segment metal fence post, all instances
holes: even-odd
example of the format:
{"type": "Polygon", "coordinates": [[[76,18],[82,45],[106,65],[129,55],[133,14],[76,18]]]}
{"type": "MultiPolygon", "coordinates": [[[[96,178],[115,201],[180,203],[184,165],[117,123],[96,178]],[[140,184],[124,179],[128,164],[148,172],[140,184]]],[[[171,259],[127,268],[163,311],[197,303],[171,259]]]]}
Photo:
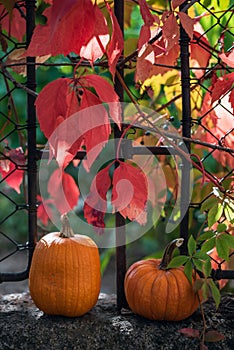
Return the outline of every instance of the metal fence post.
{"type": "MultiPolygon", "coordinates": [[[[180,42],[179,40],[180,48],[181,70],[181,78],[182,100],[182,136],[190,138],[191,134],[191,115],[190,92],[190,79],[189,56],[189,38],[183,27],[180,24],[180,42]]],[[[184,215],[180,225],[180,236],[184,239],[184,243],[180,250],[182,254],[187,254],[188,231],[189,223],[189,205],[190,183],[190,169],[191,165],[186,159],[182,159],[181,190],[181,206],[180,204],[181,215],[184,215]]],[[[185,145],[190,153],[190,143],[185,141],[185,145]]]]}
{"type": "MultiPolygon", "coordinates": [[[[28,142],[28,162],[27,166],[28,180],[28,212],[29,246],[29,264],[30,264],[33,251],[36,242],[37,230],[37,171],[36,148],[36,119],[35,102],[35,98],[36,97],[27,92],[27,126],[28,134],[27,138],[28,142]]],[[[35,0],[26,0],[26,42],[27,46],[29,45],[33,32],[35,25],[35,0]]],[[[27,87],[31,90],[35,91],[36,87],[35,57],[27,57],[27,87]]]]}

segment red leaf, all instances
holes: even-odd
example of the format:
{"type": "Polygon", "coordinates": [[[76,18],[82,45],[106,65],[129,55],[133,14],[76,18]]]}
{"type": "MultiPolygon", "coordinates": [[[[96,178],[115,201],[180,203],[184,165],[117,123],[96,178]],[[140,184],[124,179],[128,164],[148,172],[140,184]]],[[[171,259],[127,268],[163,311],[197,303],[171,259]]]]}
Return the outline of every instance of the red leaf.
{"type": "Polygon", "coordinates": [[[188,35],[191,40],[193,39],[194,23],[195,23],[194,19],[193,19],[187,15],[187,14],[183,12],[179,12],[178,15],[180,19],[181,23],[182,26],[188,35]]]}
{"type": "Polygon", "coordinates": [[[121,106],[119,102],[119,97],[115,91],[112,85],[105,79],[100,76],[92,74],[88,75],[87,75],[81,79],[79,81],[84,82],[86,87],[93,87],[95,90],[101,101],[109,104],[110,114],[110,115],[116,124],[118,125],[119,129],[121,129],[121,123],[122,119],[121,114],[121,106]]]}
{"type": "MultiPolygon", "coordinates": [[[[23,40],[23,36],[25,35],[26,31],[26,23],[25,19],[21,16],[20,12],[15,8],[13,8],[12,13],[10,11],[9,15],[4,16],[1,20],[2,29],[6,30],[9,36],[11,36],[15,37],[18,41],[22,42],[23,40]]],[[[0,5],[0,9],[1,17],[4,12],[4,7],[1,3],[0,5]]],[[[10,10],[9,3],[10,2],[6,1],[9,10],[10,10]]]]}
{"type": "Polygon", "coordinates": [[[32,56],[30,57],[38,56],[42,56],[46,55],[51,54],[51,45],[49,37],[50,37],[50,32],[51,12],[52,8],[50,7],[44,11],[43,15],[47,18],[47,22],[43,25],[39,24],[35,27],[31,41],[28,48],[25,53],[26,56],[32,56]],[[47,40],[44,39],[47,38],[47,40]]]}
{"type": "Polygon", "coordinates": [[[111,180],[109,174],[109,170],[111,165],[110,165],[100,171],[95,177],[91,185],[90,192],[85,201],[84,208],[84,215],[88,223],[94,226],[95,231],[99,234],[103,234],[103,230],[105,226],[104,219],[105,214],[107,206],[106,197],[107,192],[111,185],[111,180]]]}
{"type": "Polygon", "coordinates": [[[158,74],[163,74],[168,71],[173,68],[164,67],[160,65],[173,66],[176,62],[179,55],[179,48],[177,43],[171,48],[169,52],[165,52],[164,47],[165,49],[165,43],[162,37],[157,42],[152,45],[148,45],[143,53],[138,57],[137,62],[136,72],[135,79],[136,82],[140,81],[142,82],[151,77],[158,74]],[[161,50],[161,55],[160,53],[161,50]]]}
{"type": "Polygon", "coordinates": [[[160,54],[158,53],[162,50],[163,52],[163,40],[162,38],[158,41],[158,45],[157,47],[155,42],[153,45],[154,51],[156,53],[155,62],[153,67],[152,72],[155,75],[161,73],[159,74],[163,74],[166,72],[171,70],[173,68],[161,67],[160,65],[170,66],[174,66],[175,65],[179,55],[179,46],[178,42],[175,42],[174,46],[170,48],[170,50],[163,53],[164,54],[160,54]],[[159,66],[156,65],[158,64],[159,66]]]}
{"type": "Polygon", "coordinates": [[[107,111],[101,101],[109,103],[110,113],[115,122],[120,126],[121,116],[120,104],[118,102],[118,97],[113,88],[104,78],[94,75],[88,75],[76,81],[66,78],[60,78],[48,84],[40,93],[36,101],[37,114],[41,129],[49,140],[51,151],[51,155],[55,157],[61,167],[65,168],[82,146],[86,146],[87,156],[87,160],[84,161],[88,169],[89,169],[93,162],[108,140],[111,131],[109,119],[107,111]],[[90,87],[94,87],[100,98],[89,90],[90,87]],[[88,108],[93,106],[97,106],[97,108],[88,108]],[[83,88],[79,87],[81,83],[83,88]]]}
{"type": "Polygon", "coordinates": [[[155,59],[154,49],[153,49],[152,45],[147,45],[147,46],[143,53],[140,52],[140,55],[138,56],[136,68],[135,81],[138,82],[138,81],[142,82],[149,78],[154,74],[150,72],[152,71],[154,66],[153,66],[155,59]]]}
{"type": "Polygon", "coordinates": [[[219,78],[218,79],[215,84],[212,91],[212,98],[211,102],[212,104],[219,99],[231,89],[232,85],[234,82],[234,71],[233,73],[227,74],[219,78]]]}
{"type": "Polygon", "coordinates": [[[225,339],[225,336],[223,334],[213,330],[211,330],[205,333],[205,341],[208,342],[217,342],[225,339]]]}
{"type": "Polygon", "coordinates": [[[50,54],[54,55],[61,54],[67,55],[71,52],[80,53],[81,48],[89,42],[93,35],[95,28],[95,15],[94,6],[91,0],[82,0],[78,1],[74,0],[62,1],[58,0],[54,0],[52,6],[45,11],[44,13],[47,18],[47,23],[43,26],[39,24],[36,27],[31,42],[27,51],[27,56],[38,56],[50,54]]]}
{"type": "Polygon", "coordinates": [[[166,45],[165,45],[168,52],[177,42],[178,44],[179,36],[179,27],[175,16],[173,12],[165,11],[163,14],[162,18],[163,24],[162,29],[163,33],[163,37],[166,42],[166,45]]]}
{"type": "Polygon", "coordinates": [[[120,27],[115,15],[114,14],[108,3],[106,3],[106,5],[110,15],[112,24],[112,34],[110,42],[108,46],[107,53],[108,58],[109,70],[112,75],[114,80],[116,70],[116,66],[117,62],[123,51],[124,45],[123,35],[120,27]]]}
{"type": "Polygon", "coordinates": [[[191,62],[191,66],[194,67],[198,68],[199,67],[204,68],[200,70],[196,69],[195,68],[194,73],[198,79],[199,78],[204,74],[205,70],[208,65],[211,55],[210,50],[206,49],[210,47],[210,45],[207,39],[203,35],[196,31],[195,30],[193,34],[196,39],[192,40],[190,44],[190,48],[191,54],[190,52],[191,62]]]}
{"type": "Polygon", "coordinates": [[[37,198],[38,202],[39,200],[37,213],[38,219],[44,224],[42,225],[47,226],[49,218],[52,217],[52,209],[49,204],[54,204],[54,201],[51,199],[49,199],[43,200],[41,196],[38,195],[37,198]]]}
{"type": "Polygon", "coordinates": [[[21,148],[16,148],[18,149],[13,149],[6,153],[7,159],[3,161],[1,159],[0,164],[0,172],[4,181],[12,188],[17,192],[20,193],[20,186],[23,180],[24,171],[17,168],[24,165],[26,163],[24,154],[21,148]]]}
{"type": "Polygon", "coordinates": [[[229,66],[233,68],[234,68],[234,50],[231,51],[231,52],[227,54],[226,52],[226,54],[224,53],[220,54],[219,56],[222,60],[224,62],[229,66]]]}
{"type": "Polygon", "coordinates": [[[69,85],[72,81],[68,78],[60,78],[56,80],[49,83],[42,89],[37,98],[35,103],[36,107],[37,114],[40,125],[41,130],[48,139],[56,128],[62,121],[66,119],[69,111],[68,99],[69,91],[69,85]]]}
{"type": "Polygon", "coordinates": [[[181,328],[183,329],[179,329],[178,332],[183,334],[183,335],[187,337],[198,338],[200,337],[200,333],[197,329],[189,328],[181,328]]]}
{"type": "MultiPolygon", "coordinates": [[[[62,123],[69,118],[71,114],[79,110],[78,100],[73,89],[72,80],[68,78],[60,78],[47,84],[39,94],[36,101],[36,109],[41,130],[49,140],[51,154],[50,157],[54,156],[58,162],[59,166],[65,168],[73,158],[75,154],[70,154],[68,151],[71,146],[80,137],[79,130],[76,137],[72,139],[72,135],[68,124],[62,123]]],[[[72,133],[77,132],[73,125],[72,133]]],[[[79,149],[78,145],[75,152],[79,149]]],[[[79,140],[80,144],[81,140],[79,140]]]]}
{"type": "Polygon", "coordinates": [[[72,210],[78,201],[79,195],[79,190],[73,178],[70,174],[66,173],[60,168],[54,171],[49,180],[48,185],[48,192],[52,198],[54,202],[54,204],[58,211],[62,214],[66,213],[72,210]]]}
{"type": "Polygon", "coordinates": [[[179,6],[185,2],[185,0],[172,0],[171,3],[173,9],[175,9],[179,6]]]}
{"type": "Polygon", "coordinates": [[[229,96],[229,101],[232,107],[232,108],[234,112],[234,90],[233,88],[229,96]]]}
{"type": "Polygon", "coordinates": [[[92,62],[92,63],[96,60],[102,57],[106,50],[107,45],[109,41],[109,32],[107,22],[101,11],[97,5],[96,4],[94,8],[95,22],[95,26],[94,31],[91,38],[88,42],[87,44],[82,46],[80,52],[80,56],[92,62]]]}
{"type": "Polygon", "coordinates": [[[146,177],[142,170],[130,164],[119,161],[119,166],[115,169],[113,178],[112,204],[116,211],[120,212],[123,217],[127,217],[131,220],[135,220],[142,225],[146,223],[147,216],[146,213],[146,205],[148,197],[148,186],[146,177]]]}
{"type": "Polygon", "coordinates": [[[146,2],[146,0],[139,0],[138,3],[139,3],[141,15],[144,21],[146,26],[152,26],[155,21],[155,18],[151,13],[146,2]]]}
{"type": "Polygon", "coordinates": [[[140,51],[145,44],[147,44],[151,37],[151,33],[150,28],[149,26],[144,25],[141,27],[138,43],[138,50],[140,51]]]}
{"type": "MultiPolygon", "coordinates": [[[[85,88],[80,107],[81,111],[77,115],[77,129],[79,132],[80,137],[86,147],[87,156],[87,160],[82,160],[86,167],[88,171],[93,162],[101,151],[105,145],[108,141],[111,130],[109,121],[108,114],[105,108],[100,102],[101,102],[96,95],[85,88]],[[98,106],[95,108],[88,108],[93,106],[98,106]]],[[[68,151],[75,155],[77,151],[77,149],[74,150],[74,146],[68,151]]]]}
{"type": "Polygon", "coordinates": [[[51,51],[52,55],[62,54],[66,55],[72,52],[79,54],[80,50],[83,45],[86,45],[91,38],[93,34],[95,27],[95,19],[94,6],[91,0],[66,0],[68,1],[53,0],[50,30],[51,51]]]}

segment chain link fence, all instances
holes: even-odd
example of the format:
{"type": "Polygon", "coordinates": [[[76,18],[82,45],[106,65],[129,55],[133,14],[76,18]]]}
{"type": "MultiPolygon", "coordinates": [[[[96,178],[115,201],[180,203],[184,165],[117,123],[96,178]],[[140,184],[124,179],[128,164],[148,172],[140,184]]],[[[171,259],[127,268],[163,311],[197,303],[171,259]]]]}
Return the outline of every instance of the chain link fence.
{"type": "MultiPolygon", "coordinates": [[[[1,207],[0,222],[0,282],[23,280],[27,278],[34,247],[38,238],[37,233],[37,163],[40,156],[37,145],[37,127],[34,103],[36,96],[35,58],[17,58],[29,43],[35,24],[34,1],[17,1],[15,7],[20,19],[19,25],[26,27],[26,41],[15,40],[12,27],[12,36],[1,30],[1,58],[0,79],[1,83],[0,108],[0,159],[1,163],[0,198],[1,207]],[[23,256],[23,266],[16,262],[18,254],[23,256]],[[18,188],[23,176],[23,191],[18,188]],[[9,261],[12,268],[9,272],[9,261]],[[19,72],[27,76],[18,75],[19,72]]],[[[192,41],[181,27],[180,34],[180,57],[174,69],[181,72],[181,81],[174,81],[166,87],[172,91],[164,104],[154,108],[159,113],[165,109],[177,111],[175,117],[177,122],[181,113],[181,133],[185,143],[192,154],[192,159],[209,174],[211,180],[217,184],[217,191],[223,186],[233,186],[234,151],[233,109],[229,100],[233,87],[224,88],[224,93],[215,100],[212,88],[219,78],[233,72],[219,55],[223,52],[231,52],[234,35],[232,27],[234,4],[217,13],[203,1],[189,1],[184,4],[184,11],[193,11],[195,18],[198,7],[202,17],[201,21],[210,21],[209,29],[201,31],[197,20],[192,41]],[[214,42],[214,30],[217,34],[218,42],[214,42]]],[[[189,235],[188,225],[195,227],[199,221],[198,230],[202,231],[207,223],[207,215],[200,210],[207,199],[213,197],[212,184],[203,187],[204,179],[201,172],[194,171],[195,182],[191,201],[188,204],[189,198],[188,178],[190,170],[190,164],[184,160],[181,191],[182,205],[190,206],[180,224],[180,234],[187,243],[189,235]]],[[[117,260],[117,290],[118,304],[120,308],[125,302],[123,287],[123,280],[126,269],[126,246],[116,247],[117,260]]],[[[212,258],[214,262],[213,278],[218,280],[222,278],[230,279],[234,277],[234,271],[227,267],[227,262],[217,256],[214,251],[212,258]]],[[[119,76],[123,78],[125,65],[131,62],[136,62],[137,50],[120,61],[118,66],[119,76]]],[[[116,1],[114,5],[115,14],[123,30],[123,19],[124,1],[116,1]]],[[[115,88],[122,101],[124,89],[120,79],[116,79],[115,88]]],[[[155,155],[168,154],[162,146],[149,147],[155,155]]],[[[116,213],[116,227],[121,229],[124,219],[116,213]]],[[[217,225],[225,224],[225,217],[220,215],[214,227],[216,231],[217,225]]],[[[1,23],[9,20],[7,11],[1,11],[1,23]]],[[[233,233],[233,229],[225,225],[226,233],[233,233]]],[[[70,62],[72,68],[78,62],[70,62]]],[[[159,63],[158,67],[168,68],[159,63]]],[[[182,252],[186,253],[185,247],[182,252]]],[[[234,256],[232,251],[230,257],[234,256]]]]}

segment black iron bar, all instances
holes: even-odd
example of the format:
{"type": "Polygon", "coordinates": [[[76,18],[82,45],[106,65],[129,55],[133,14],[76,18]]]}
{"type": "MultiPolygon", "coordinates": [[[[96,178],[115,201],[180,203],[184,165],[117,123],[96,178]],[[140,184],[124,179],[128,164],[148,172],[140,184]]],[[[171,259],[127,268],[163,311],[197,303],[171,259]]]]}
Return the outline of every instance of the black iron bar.
{"type": "Polygon", "coordinates": [[[215,269],[217,270],[212,270],[211,276],[214,280],[229,279],[233,279],[234,277],[234,272],[233,270],[229,270],[215,269]]]}
{"type": "MultiPolygon", "coordinates": [[[[117,309],[120,310],[122,308],[127,306],[124,290],[124,281],[126,270],[126,239],[125,224],[125,220],[118,211],[115,215],[116,237],[116,279],[117,309]]],[[[120,26],[122,33],[124,32],[124,0],[118,0],[114,2],[114,12],[120,26]]],[[[115,78],[115,90],[119,97],[120,101],[124,102],[124,90],[122,85],[117,76],[115,78]]],[[[119,130],[117,124],[114,127],[114,136],[117,141],[121,136],[121,131],[119,130]]],[[[124,67],[117,67],[118,71],[122,78],[124,77],[124,67]]],[[[117,143],[116,148],[117,150],[117,143]]],[[[118,164],[115,165],[118,166],[118,164]]]]}
{"type": "MultiPolygon", "coordinates": [[[[192,137],[191,136],[191,114],[190,91],[190,78],[189,55],[189,38],[187,34],[180,24],[180,41],[179,39],[180,47],[181,71],[182,100],[182,135],[188,138],[192,137]]],[[[182,219],[180,225],[180,237],[184,239],[184,243],[180,249],[181,254],[187,254],[188,231],[189,227],[189,209],[190,187],[190,169],[191,165],[186,159],[182,160],[181,179],[181,201],[180,208],[182,219]]],[[[190,153],[190,143],[185,141],[185,145],[190,153]]],[[[181,5],[180,9],[183,10],[183,5],[181,5]]]]}
{"type": "MultiPolygon", "coordinates": [[[[28,232],[29,238],[28,242],[29,250],[29,268],[34,248],[36,243],[37,237],[37,170],[36,147],[36,121],[35,98],[31,93],[27,93],[27,127],[28,135],[27,133],[28,149],[28,218],[28,232]]],[[[28,46],[31,40],[31,39],[35,25],[35,7],[36,3],[35,0],[26,0],[26,45],[28,46]]],[[[35,61],[35,57],[27,57],[26,62],[31,64],[27,64],[27,81],[26,86],[32,91],[36,91],[36,78],[35,61]]]]}
{"type": "MultiPolygon", "coordinates": [[[[132,144],[131,140],[123,140],[123,147],[120,148],[120,152],[121,156],[125,159],[130,159],[135,155],[149,155],[149,153],[152,153],[152,155],[180,155],[179,151],[178,151],[172,147],[164,146],[143,146],[145,147],[139,146],[132,146],[132,144]]],[[[37,150],[36,155],[36,159],[39,160],[42,158],[45,159],[49,159],[49,150],[37,150]]],[[[80,151],[75,155],[74,159],[78,159],[83,160],[86,156],[86,151],[80,151]]]]}

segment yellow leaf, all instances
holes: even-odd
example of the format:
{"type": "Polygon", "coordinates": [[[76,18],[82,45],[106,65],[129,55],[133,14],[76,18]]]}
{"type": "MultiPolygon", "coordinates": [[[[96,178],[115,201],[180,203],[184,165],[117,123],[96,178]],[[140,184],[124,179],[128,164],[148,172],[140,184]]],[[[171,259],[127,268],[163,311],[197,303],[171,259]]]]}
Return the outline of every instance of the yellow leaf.
{"type": "Polygon", "coordinates": [[[143,94],[147,88],[151,88],[153,92],[153,96],[155,100],[158,96],[161,90],[161,83],[160,81],[162,77],[161,75],[155,75],[150,78],[145,80],[143,84],[141,86],[140,90],[140,94],[143,94]]]}

